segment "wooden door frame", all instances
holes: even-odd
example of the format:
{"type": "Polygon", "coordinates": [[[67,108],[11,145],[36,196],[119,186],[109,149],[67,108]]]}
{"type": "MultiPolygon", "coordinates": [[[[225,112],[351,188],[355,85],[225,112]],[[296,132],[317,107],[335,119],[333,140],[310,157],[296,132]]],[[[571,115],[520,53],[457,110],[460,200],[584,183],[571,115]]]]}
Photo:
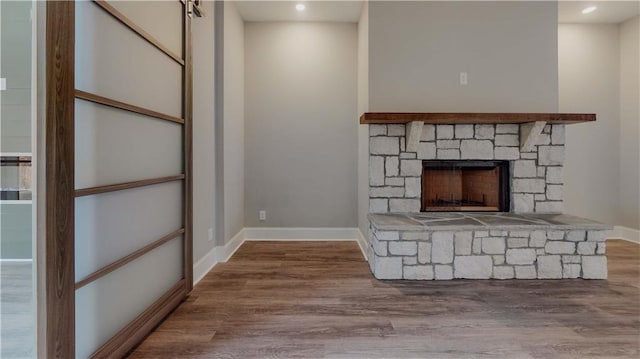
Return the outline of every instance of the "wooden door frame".
{"type": "MultiPolygon", "coordinates": [[[[75,87],[75,1],[47,1],[46,6],[45,74],[46,78],[45,91],[45,187],[45,259],[44,272],[40,273],[44,282],[44,339],[44,357],[66,359],[75,357],[75,298],[76,288],[74,267],[75,193],[74,173],[75,121],[74,111],[77,94],[75,87]]],[[[115,357],[124,355],[137,344],[188,295],[193,286],[193,260],[192,237],[193,219],[192,150],[192,58],[191,21],[192,3],[181,1],[184,15],[183,30],[182,101],[184,157],[184,196],[183,279],[95,352],[91,357],[115,357]]],[[[152,44],[161,50],[161,44],[152,44]]],[[[101,7],[109,4],[103,1],[101,7]]],[[[140,32],[131,28],[143,37],[140,32]]]]}

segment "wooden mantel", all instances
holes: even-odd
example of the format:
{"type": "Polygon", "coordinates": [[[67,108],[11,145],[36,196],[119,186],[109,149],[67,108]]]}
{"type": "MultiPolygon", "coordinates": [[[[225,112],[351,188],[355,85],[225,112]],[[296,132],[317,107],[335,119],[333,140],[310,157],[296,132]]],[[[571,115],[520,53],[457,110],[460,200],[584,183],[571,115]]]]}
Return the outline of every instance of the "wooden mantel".
{"type": "Polygon", "coordinates": [[[513,124],[539,122],[568,124],[596,121],[596,114],[573,114],[551,113],[372,113],[368,112],[361,115],[360,120],[360,124],[404,124],[416,121],[432,124],[493,124],[497,123],[508,124],[513,124]]]}

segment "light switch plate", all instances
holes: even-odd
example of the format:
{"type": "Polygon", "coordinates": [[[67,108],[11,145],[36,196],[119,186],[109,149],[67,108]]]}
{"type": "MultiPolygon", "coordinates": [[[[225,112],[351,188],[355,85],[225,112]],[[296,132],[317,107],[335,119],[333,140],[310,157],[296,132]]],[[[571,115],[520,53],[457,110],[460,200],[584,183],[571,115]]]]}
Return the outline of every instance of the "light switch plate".
{"type": "Polygon", "coordinates": [[[0,78],[0,91],[5,91],[6,89],[6,78],[0,78]]]}

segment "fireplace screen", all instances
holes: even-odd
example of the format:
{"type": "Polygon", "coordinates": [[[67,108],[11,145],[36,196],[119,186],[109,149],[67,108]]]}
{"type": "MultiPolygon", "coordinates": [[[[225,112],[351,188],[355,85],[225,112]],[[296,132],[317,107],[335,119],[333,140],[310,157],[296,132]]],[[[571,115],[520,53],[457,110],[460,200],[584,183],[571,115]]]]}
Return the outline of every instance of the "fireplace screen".
{"type": "Polygon", "coordinates": [[[509,212],[509,161],[423,161],[422,184],[422,204],[421,211],[425,212],[436,211],[490,211],[509,212]]]}

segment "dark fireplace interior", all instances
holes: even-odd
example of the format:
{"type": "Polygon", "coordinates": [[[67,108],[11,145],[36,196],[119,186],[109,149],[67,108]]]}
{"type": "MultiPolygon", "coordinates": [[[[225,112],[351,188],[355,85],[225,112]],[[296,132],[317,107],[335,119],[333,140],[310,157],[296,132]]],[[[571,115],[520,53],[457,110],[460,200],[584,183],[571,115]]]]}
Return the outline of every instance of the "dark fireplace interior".
{"type": "Polygon", "coordinates": [[[423,161],[422,182],[422,202],[421,211],[425,212],[438,211],[482,211],[509,212],[509,161],[488,161],[462,160],[460,161],[423,161]]]}

